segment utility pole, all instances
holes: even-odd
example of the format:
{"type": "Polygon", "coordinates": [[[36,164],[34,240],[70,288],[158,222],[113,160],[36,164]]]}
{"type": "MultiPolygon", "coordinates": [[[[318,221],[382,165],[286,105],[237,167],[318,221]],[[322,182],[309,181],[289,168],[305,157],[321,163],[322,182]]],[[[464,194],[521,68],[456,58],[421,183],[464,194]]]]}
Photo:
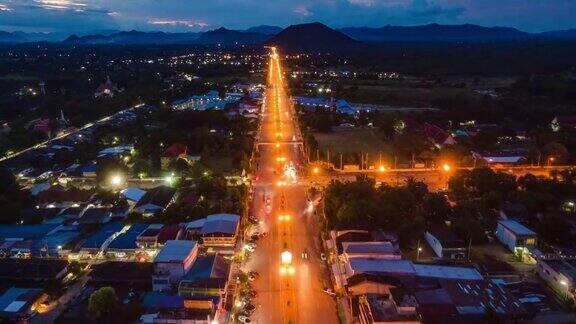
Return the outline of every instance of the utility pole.
{"type": "Polygon", "coordinates": [[[470,260],[471,245],[472,241],[472,237],[471,235],[469,239],[468,252],[468,260],[470,260]]]}
{"type": "Polygon", "coordinates": [[[340,155],[340,169],[343,170],[343,157],[341,152],[340,155]]]}
{"type": "Polygon", "coordinates": [[[369,153],[366,153],[366,157],[365,164],[366,164],[365,169],[368,170],[369,168],[369,161],[368,156],[369,158],[369,153]]]}

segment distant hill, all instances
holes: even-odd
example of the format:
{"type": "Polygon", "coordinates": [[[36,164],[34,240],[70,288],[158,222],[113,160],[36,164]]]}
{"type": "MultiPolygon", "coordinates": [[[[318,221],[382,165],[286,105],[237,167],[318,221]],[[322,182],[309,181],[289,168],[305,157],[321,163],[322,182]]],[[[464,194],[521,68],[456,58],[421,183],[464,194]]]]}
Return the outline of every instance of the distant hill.
{"type": "Polygon", "coordinates": [[[73,35],[66,39],[66,43],[83,44],[204,44],[209,45],[214,44],[231,45],[256,44],[261,43],[269,37],[268,35],[231,30],[220,28],[215,30],[199,33],[191,33],[193,32],[181,33],[149,32],[134,31],[113,33],[107,36],[98,34],[96,35],[79,36],[73,35]]]}
{"type": "Polygon", "coordinates": [[[277,26],[263,25],[259,25],[261,26],[257,26],[246,29],[245,32],[256,33],[267,35],[275,35],[282,31],[284,29],[282,28],[277,26]]]}
{"type": "Polygon", "coordinates": [[[153,32],[144,32],[132,30],[133,31],[127,31],[113,33],[109,35],[101,35],[101,34],[81,36],[73,35],[69,37],[65,40],[66,43],[83,44],[162,44],[185,43],[193,43],[200,35],[196,33],[175,33],[153,32]]]}
{"type": "Polygon", "coordinates": [[[394,41],[417,42],[429,42],[478,41],[519,40],[531,38],[531,34],[513,28],[505,27],[485,27],[471,24],[457,25],[449,25],[429,24],[420,26],[385,26],[380,28],[358,27],[349,27],[340,29],[341,32],[356,40],[367,42],[381,42],[394,41]]]}
{"type": "Polygon", "coordinates": [[[25,39],[20,35],[13,33],[2,31],[0,31],[0,43],[13,43],[25,41],[25,39]]]}
{"type": "Polygon", "coordinates": [[[307,23],[309,24],[291,25],[267,41],[265,44],[279,46],[285,52],[309,51],[328,52],[334,52],[356,50],[364,47],[362,43],[347,36],[340,32],[330,28],[322,23],[307,23]]]}
{"type": "Polygon", "coordinates": [[[225,29],[227,28],[220,28],[215,30],[209,31],[203,33],[196,39],[195,43],[198,44],[215,45],[213,44],[232,45],[247,45],[258,44],[263,42],[269,38],[269,35],[259,33],[247,32],[225,29]]]}
{"type": "Polygon", "coordinates": [[[545,32],[538,34],[538,36],[542,38],[561,39],[567,39],[576,40],[576,29],[570,29],[566,30],[562,30],[545,32]]]}

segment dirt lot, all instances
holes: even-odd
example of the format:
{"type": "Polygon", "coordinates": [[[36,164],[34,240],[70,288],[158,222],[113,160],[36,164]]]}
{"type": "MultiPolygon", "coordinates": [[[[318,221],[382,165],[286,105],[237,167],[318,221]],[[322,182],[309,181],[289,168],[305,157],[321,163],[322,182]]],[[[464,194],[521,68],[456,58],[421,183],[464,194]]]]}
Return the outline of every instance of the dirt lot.
{"type": "Polygon", "coordinates": [[[335,157],[339,154],[362,153],[360,152],[369,153],[369,160],[377,159],[380,153],[383,155],[383,160],[392,151],[390,146],[383,142],[375,131],[370,129],[351,129],[347,130],[342,130],[329,133],[315,133],[313,134],[319,145],[322,154],[325,155],[327,150],[329,150],[331,157],[335,157]]]}

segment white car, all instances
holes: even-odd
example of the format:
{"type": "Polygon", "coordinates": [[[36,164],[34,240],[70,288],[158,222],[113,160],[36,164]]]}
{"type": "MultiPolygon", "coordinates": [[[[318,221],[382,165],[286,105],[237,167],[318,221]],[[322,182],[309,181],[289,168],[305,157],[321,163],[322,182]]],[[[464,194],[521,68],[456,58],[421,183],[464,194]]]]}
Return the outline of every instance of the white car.
{"type": "Polygon", "coordinates": [[[239,322],[247,324],[252,322],[251,321],[248,317],[244,316],[239,316],[238,319],[239,322]]]}

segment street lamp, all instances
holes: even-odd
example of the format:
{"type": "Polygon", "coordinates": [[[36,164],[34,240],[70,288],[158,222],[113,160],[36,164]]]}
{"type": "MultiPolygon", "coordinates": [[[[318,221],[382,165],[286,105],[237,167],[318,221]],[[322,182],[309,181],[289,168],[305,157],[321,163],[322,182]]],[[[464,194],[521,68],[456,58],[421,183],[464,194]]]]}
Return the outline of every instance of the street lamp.
{"type": "Polygon", "coordinates": [[[316,174],[320,173],[319,172],[319,168],[318,167],[314,167],[313,169],[313,173],[316,174]]]}
{"type": "Polygon", "coordinates": [[[378,169],[380,173],[381,172],[385,172],[386,169],[385,168],[383,165],[380,165],[378,169]]]}
{"type": "Polygon", "coordinates": [[[448,163],[444,163],[442,166],[442,170],[445,172],[447,172],[451,171],[451,167],[448,163]]]}
{"type": "Polygon", "coordinates": [[[122,184],[123,180],[123,176],[120,174],[114,174],[116,175],[112,175],[112,178],[111,176],[110,181],[111,185],[116,186],[118,186],[122,184]]]}

